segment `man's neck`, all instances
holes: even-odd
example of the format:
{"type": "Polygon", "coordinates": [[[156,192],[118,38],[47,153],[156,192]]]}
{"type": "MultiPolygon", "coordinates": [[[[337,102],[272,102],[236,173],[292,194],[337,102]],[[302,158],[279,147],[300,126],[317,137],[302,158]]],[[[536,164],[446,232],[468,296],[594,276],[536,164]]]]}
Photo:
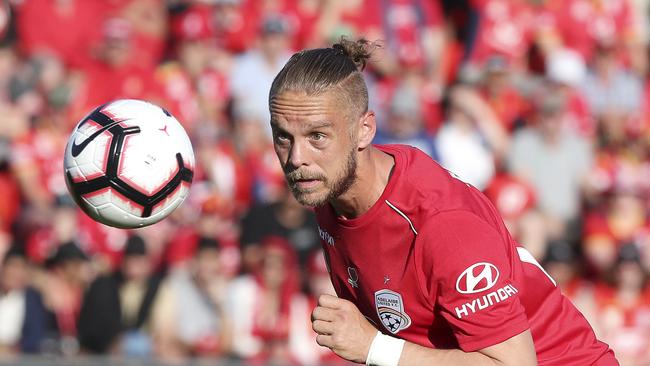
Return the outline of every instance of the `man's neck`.
{"type": "Polygon", "coordinates": [[[394,164],[393,157],[371,146],[366,154],[361,155],[358,163],[357,174],[355,181],[348,191],[335,200],[330,203],[338,216],[347,219],[351,219],[359,217],[369,210],[379,199],[384,191],[389,181],[394,164]]]}

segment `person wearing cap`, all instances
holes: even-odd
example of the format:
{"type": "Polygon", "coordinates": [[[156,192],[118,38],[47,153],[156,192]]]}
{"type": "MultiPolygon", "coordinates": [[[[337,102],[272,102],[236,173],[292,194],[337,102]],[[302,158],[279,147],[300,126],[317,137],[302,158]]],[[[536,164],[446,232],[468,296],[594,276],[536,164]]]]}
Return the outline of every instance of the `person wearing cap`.
{"type": "Polygon", "coordinates": [[[34,277],[35,285],[43,296],[43,301],[48,313],[48,330],[47,334],[48,342],[46,352],[54,352],[66,355],[76,355],[79,351],[79,346],[77,338],[77,325],[83,294],[90,280],[91,272],[88,255],[73,240],[60,244],[46,260],[46,270],[37,272],[34,277]]]}
{"type": "Polygon", "coordinates": [[[589,138],[593,138],[596,133],[596,123],[592,111],[585,94],[584,87],[585,79],[587,75],[587,67],[582,57],[578,52],[568,49],[557,49],[547,55],[545,62],[545,77],[548,82],[548,94],[561,94],[566,101],[566,112],[567,116],[564,127],[571,129],[577,134],[589,138]]]}
{"type": "Polygon", "coordinates": [[[84,296],[80,312],[78,325],[80,346],[87,352],[101,354],[113,351],[129,356],[148,356],[152,354],[152,342],[148,333],[150,320],[151,310],[154,306],[161,278],[153,272],[153,264],[148,253],[147,245],[142,238],[136,235],[132,235],[128,239],[124,247],[120,269],[114,273],[98,277],[90,285],[84,296]]]}
{"type": "Polygon", "coordinates": [[[597,46],[593,60],[581,86],[581,90],[595,118],[600,119],[616,119],[618,123],[625,124],[632,118],[639,118],[635,115],[641,106],[643,90],[643,81],[639,76],[628,71],[618,57],[618,44],[605,44],[597,46]]]}
{"type": "Polygon", "coordinates": [[[230,75],[230,82],[234,106],[243,104],[249,108],[249,113],[254,114],[255,120],[259,123],[258,127],[266,132],[266,136],[269,141],[271,133],[268,125],[267,102],[269,89],[275,75],[290,56],[289,49],[289,43],[291,32],[290,26],[286,18],[279,14],[272,14],[264,17],[259,25],[258,39],[255,47],[244,53],[236,59],[233,70],[230,75]]]}
{"type": "Polygon", "coordinates": [[[434,159],[438,161],[438,156],[434,140],[434,136],[430,135],[425,129],[423,115],[423,103],[421,95],[413,86],[402,85],[395,90],[389,108],[386,119],[379,129],[375,138],[375,143],[382,144],[398,143],[410,145],[418,148],[434,159]]]}
{"type": "Polygon", "coordinates": [[[567,128],[564,122],[566,117],[566,98],[561,94],[550,94],[546,88],[542,88],[535,96],[535,113],[529,125],[515,132],[507,158],[507,165],[511,173],[531,185],[537,198],[537,206],[546,219],[545,230],[550,238],[564,238],[573,242],[579,233],[576,226],[579,217],[581,192],[585,184],[587,175],[593,163],[593,153],[590,141],[567,128]]]}
{"type": "MultiPolygon", "coordinates": [[[[214,11],[209,5],[196,4],[172,16],[171,25],[171,34],[173,57],[158,66],[155,72],[156,79],[161,85],[161,93],[165,104],[172,114],[176,116],[190,132],[197,128],[198,124],[207,121],[217,121],[223,119],[229,92],[227,81],[227,77],[222,69],[230,62],[231,57],[217,41],[215,26],[213,21],[214,11]]],[[[202,130],[196,134],[203,134],[202,130]]]]}
{"type": "Polygon", "coordinates": [[[446,121],[436,135],[436,146],[438,150],[440,164],[456,174],[464,181],[482,190],[486,188],[496,171],[495,163],[503,157],[509,146],[509,137],[506,130],[492,109],[481,97],[475,87],[469,86],[457,86],[449,90],[446,121]]]}
{"type": "Polygon", "coordinates": [[[480,83],[480,93],[482,97],[494,111],[504,128],[509,132],[513,131],[521,122],[528,108],[528,103],[513,83],[513,65],[511,65],[508,57],[498,54],[493,54],[486,59],[483,65],[482,76],[480,83]]]}

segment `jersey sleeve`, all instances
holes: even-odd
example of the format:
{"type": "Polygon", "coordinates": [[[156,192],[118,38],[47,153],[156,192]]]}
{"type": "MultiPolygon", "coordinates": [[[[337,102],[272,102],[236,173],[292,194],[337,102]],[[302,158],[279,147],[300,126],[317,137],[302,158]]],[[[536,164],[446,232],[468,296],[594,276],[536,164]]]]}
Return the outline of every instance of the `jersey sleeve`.
{"type": "Polygon", "coordinates": [[[474,351],[500,343],[528,329],[529,325],[525,311],[519,299],[517,285],[513,284],[513,254],[516,250],[507,238],[503,237],[495,228],[474,214],[466,211],[455,211],[436,214],[419,230],[415,255],[421,262],[421,287],[432,304],[438,316],[442,316],[449,325],[461,349],[467,352],[474,351]]]}

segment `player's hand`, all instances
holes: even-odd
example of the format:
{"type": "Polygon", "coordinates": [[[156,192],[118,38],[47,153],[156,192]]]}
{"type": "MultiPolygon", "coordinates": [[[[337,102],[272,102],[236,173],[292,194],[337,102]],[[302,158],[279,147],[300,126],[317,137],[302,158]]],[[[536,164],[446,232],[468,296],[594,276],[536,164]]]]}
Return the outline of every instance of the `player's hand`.
{"type": "Polygon", "coordinates": [[[335,353],[339,356],[350,361],[361,363],[365,363],[370,346],[377,332],[377,331],[366,319],[352,302],[333,296],[327,294],[319,296],[318,305],[312,312],[312,328],[318,334],[316,340],[319,345],[330,348],[335,353]]]}

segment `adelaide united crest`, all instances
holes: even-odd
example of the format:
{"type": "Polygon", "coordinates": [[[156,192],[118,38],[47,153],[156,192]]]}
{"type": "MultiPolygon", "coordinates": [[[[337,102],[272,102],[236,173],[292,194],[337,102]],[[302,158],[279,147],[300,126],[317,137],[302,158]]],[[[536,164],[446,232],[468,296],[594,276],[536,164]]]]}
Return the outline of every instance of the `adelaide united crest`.
{"type": "Polygon", "coordinates": [[[393,334],[396,334],[400,331],[409,327],[411,323],[411,319],[405,311],[403,301],[401,295],[398,293],[387,289],[383,289],[375,292],[375,303],[378,316],[385,328],[393,334]]]}

